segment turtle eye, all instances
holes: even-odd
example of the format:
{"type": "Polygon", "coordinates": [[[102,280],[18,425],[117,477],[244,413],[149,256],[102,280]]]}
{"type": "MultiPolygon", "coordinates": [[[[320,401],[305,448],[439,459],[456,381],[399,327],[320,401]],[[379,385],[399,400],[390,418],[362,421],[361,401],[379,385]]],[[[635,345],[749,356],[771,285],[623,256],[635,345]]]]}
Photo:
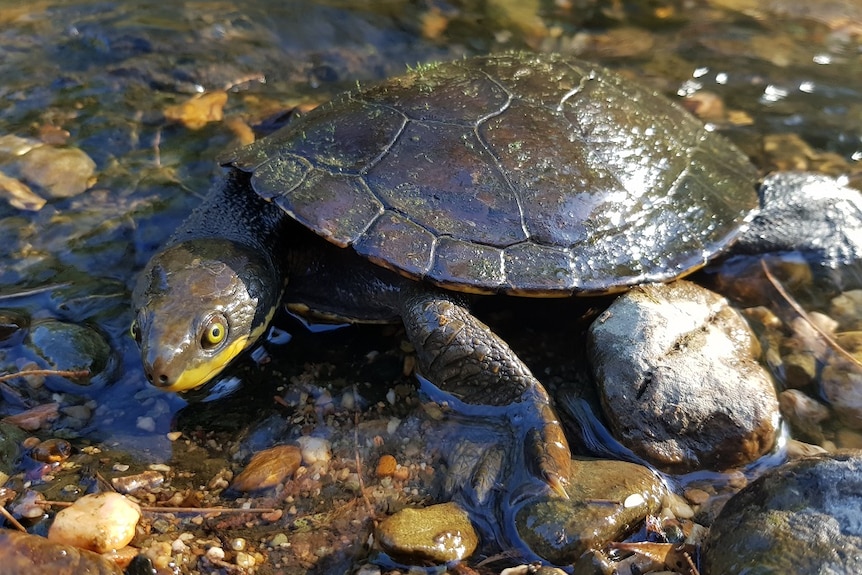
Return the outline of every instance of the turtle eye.
{"type": "Polygon", "coordinates": [[[131,337],[135,340],[139,346],[141,342],[141,332],[137,320],[133,320],[130,326],[129,332],[131,337]]]}
{"type": "Polygon", "coordinates": [[[220,315],[214,315],[209,318],[204,325],[201,335],[201,346],[205,349],[212,349],[219,345],[225,338],[227,334],[227,325],[224,317],[220,315]]]}

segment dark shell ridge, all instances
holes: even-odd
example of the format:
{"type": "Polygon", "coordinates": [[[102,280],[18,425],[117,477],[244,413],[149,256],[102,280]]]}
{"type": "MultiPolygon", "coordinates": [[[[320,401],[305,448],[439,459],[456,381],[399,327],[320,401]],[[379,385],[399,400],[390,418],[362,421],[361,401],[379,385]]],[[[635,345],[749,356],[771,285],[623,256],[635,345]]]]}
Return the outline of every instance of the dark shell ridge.
{"type": "Polygon", "coordinates": [[[276,133],[238,152],[231,164],[252,173],[255,192],[278,203],[289,215],[339,246],[352,246],[359,254],[410,277],[465,291],[544,295],[609,292],[639,283],[672,279],[697,268],[730,244],[758,207],[754,169],[742,153],[671,102],[596,65],[556,56],[507,54],[424,67],[366,89],[344,94],[276,133]]]}

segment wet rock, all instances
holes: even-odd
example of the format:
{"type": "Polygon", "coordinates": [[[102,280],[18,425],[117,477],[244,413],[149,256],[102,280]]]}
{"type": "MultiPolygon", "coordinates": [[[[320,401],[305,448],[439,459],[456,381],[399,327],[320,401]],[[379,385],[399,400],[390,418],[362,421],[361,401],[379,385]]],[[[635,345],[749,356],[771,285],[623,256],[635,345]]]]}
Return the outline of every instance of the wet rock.
{"type": "Polygon", "coordinates": [[[42,537],[12,530],[0,530],[0,562],[3,566],[3,575],[31,575],[35,573],[50,573],[54,575],[77,575],[85,573],[91,575],[121,575],[122,571],[117,565],[95,553],[77,548],[70,545],[52,542],[42,537]]]}
{"type": "Polygon", "coordinates": [[[779,401],[781,414],[790,425],[794,436],[799,439],[819,444],[825,439],[821,423],[831,415],[829,409],[824,405],[800,391],[795,389],[783,390],[779,395],[779,401]]]}
{"type": "Polygon", "coordinates": [[[58,463],[66,460],[71,455],[72,447],[70,443],[64,439],[54,438],[50,438],[35,445],[30,451],[30,455],[34,460],[45,463],[58,463]]]}
{"type": "MultiPolygon", "coordinates": [[[[74,371],[86,370],[90,372],[87,377],[67,380],[78,384],[69,388],[74,389],[81,387],[100,385],[106,381],[113,363],[112,350],[103,335],[87,326],[50,319],[34,323],[30,332],[30,340],[36,351],[52,369],[74,371]]],[[[46,384],[51,388],[59,385],[55,380],[53,386],[50,379],[46,384]]]]}
{"type": "Polygon", "coordinates": [[[141,516],[141,511],[138,505],[120,494],[113,492],[85,495],[57,514],[48,532],[48,539],[56,543],[66,544],[100,553],[124,548],[134,537],[136,526],[141,516]]]}
{"type": "Polygon", "coordinates": [[[331,446],[329,441],[323,438],[308,436],[302,436],[297,439],[301,449],[302,461],[308,465],[316,463],[323,463],[328,462],[331,458],[331,446]]]}
{"type": "Polygon", "coordinates": [[[8,475],[12,474],[16,462],[20,454],[20,445],[26,436],[24,432],[16,426],[5,422],[0,422],[0,472],[8,475]]]}
{"type": "Polygon", "coordinates": [[[550,496],[541,496],[526,503],[516,514],[516,526],[521,539],[532,551],[551,562],[560,565],[572,563],[589,548],[597,548],[610,541],[622,539],[639,525],[647,515],[659,512],[665,491],[660,478],[648,468],[632,463],[610,460],[575,459],[569,481],[571,500],[550,496]]]}
{"type": "Polygon", "coordinates": [[[847,352],[856,358],[855,362],[841,354],[833,354],[828,360],[821,373],[820,386],[824,397],[831,405],[835,413],[843,424],[854,429],[862,429],[862,370],[858,362],[862,355],[862,332],[839,333],[835,337],[837,344],[847,352]]]}
{"type": "Polygon", "coordinates": [[[664,469],[680,472],[702,468],[723,469],[752,461],[770,449],[774,442],[778,420],[778,402],[771,379],[757,361],[759,346],[744,320],[723,298],[690,282],[680,281],[669,284],[641,286],[620,297],[591,326],[589,332],[589,351],[604,410],[616,438],[636,453],[664,469]]]}
{"type": "Polygon", "coordinates": [[[40,146],[31,150],[20,159],[20,168],[22,176],[25,180],[37,185],[51,198],[64,198],[77,196],[92,186],[96,182],[95,171],[95,162],[84,152],[77,148],[61,148],[50,146],[40,146]]]}
{"type": "Polygon", "coordinates": [[[852,451],[801,459],[772,469],[741,491],[727,503],[713,524],[707,541],[703,558],[704,573],[710,575],[746,573],[811,575],[825,573],[862,573],[862,451],[852,451]]]}
{"type": "Polygon", "coordinates": [[[203,128],[207,123],[223,121],[223,111],[228,99],[227,92],[213,92],[195,96],[183,103],[168,107],[165,111],[165,115],[168,120],[179,122],[191,130],[197,130],[203,128]]]}
{"type": "Polygon", "coordinates": [[[288,445],[280,445],[259,452],[254,455],[244,469],[232,482],[231,488],[238,491],[246,492],[270,488],[280,484],[298,470],[302,459],[299,447],[288,445]]]}
{"type": "Polygon", "coordinates": [[[0,348],[18,345],[24,340],[28,332],[30,323],[28,318],[12,310],[0,310],[0,348]]]}
{"type": "Polygon", "coordinates": [[[425,561],[440,563],[464,559],[472,554],[478,543],[478,538],[466,512],[456,504],[451,502],[418,509],[406,508],[385,519],[377,529],[377,539],[382,549],[393,557],[411,564],[418,564],[425,561]]]}

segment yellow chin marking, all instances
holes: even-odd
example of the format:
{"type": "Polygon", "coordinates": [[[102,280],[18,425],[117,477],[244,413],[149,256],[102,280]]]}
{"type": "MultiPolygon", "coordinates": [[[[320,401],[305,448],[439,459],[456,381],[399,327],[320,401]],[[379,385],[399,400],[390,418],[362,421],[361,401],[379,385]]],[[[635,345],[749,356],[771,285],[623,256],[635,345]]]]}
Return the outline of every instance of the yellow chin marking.
{"type": "Polygon", "coordinates": [[[257,341],[267,328],[277,308],[273,307],[267,314],[264,322],[248,335],[238,337],[220,352],[209,360],[182,372],[173,385],[161,388],[166,391],[177,392],[187,391],[202,386],[221,371],[230,362],[250,345],[257,341]]]}
{"type": "Polygon", "coordinates": [[[249,339],[247,335],[238,338],[209,360],[182,372],[175,382],[170,386],[162,389],[169,391],[176,392],[185,391],[199,387],[206,383],[217,374],[232,360],[244,350],[249,339]]]}

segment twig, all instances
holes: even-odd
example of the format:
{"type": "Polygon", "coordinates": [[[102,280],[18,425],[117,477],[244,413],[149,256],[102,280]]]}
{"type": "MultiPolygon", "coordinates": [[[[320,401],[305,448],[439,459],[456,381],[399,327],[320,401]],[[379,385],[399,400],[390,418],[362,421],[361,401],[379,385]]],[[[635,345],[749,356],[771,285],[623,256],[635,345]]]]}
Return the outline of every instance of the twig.
{"type": "Polygon", "coordinates": [[[796,313],[816,332],[829,344],[831,348],[846,360],[860,369],[862,369],[862,363],[855,357],[845,349],[833,338],[812,321],[806,312],[785,289],[774,275],[770,271],[767,263],[761,259],[761,266],[767,278],[772,285],[796,313]]]}
{"type": "Polygon", "coordinates": [[[88,376],[90,373],[88,369],[80,370],[62,370],[40,369],[30,369],[26,370],[10,373],[0,375],[0,382],[3,382],[20,377],[31,376],[57,376],[71,378],[80,378],[88,376]]]}
{"type": "MultiPolygon", "coordinates": [[[[169,507],[147,506],[140,506],[141,511],[152,513],[190,513],[197,514],[220,513],[272,513],[277,510],[273,508],[250,508],[246,509],[240,508],[214,507],[201,508],[195,507],[169,507]]],[[[74,504],[71,502],[46,500],[39,503],[59,507],[68,507],[74,504]]]]}
{"type": "Polygon", "coordinates": [[[4,507],[0,506],[0,512],[6,520],[10,523],[17,529],[23,532],[26,532],[26,530],[4,507]]]}
{"type": "MultiPolygon", "coordinates": [[[[359,440],[358,436],[359,420],[359,413],[357,409],[354,413],[354,427],[353,431],[354,435],[354,448],[356,468],[358,480],[360,487],[360,492],[365,503],[370,519],[375,520],[376,514],[370,500],[367,495],[363,477],[361,461],[359,453],[359,440]]],[[[357,391],[355,385],[352,390],[355,398],[357,395],[357,391]]]]}

